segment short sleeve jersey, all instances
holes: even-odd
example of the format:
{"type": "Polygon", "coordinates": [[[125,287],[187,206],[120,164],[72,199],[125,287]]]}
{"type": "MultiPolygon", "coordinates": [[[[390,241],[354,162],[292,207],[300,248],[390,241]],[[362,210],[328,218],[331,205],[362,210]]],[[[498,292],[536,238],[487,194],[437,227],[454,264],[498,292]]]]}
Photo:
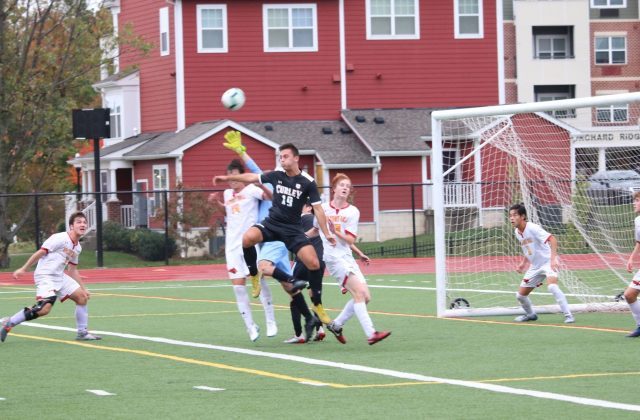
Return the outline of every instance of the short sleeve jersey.
{"type": "Polygon", "coordinates": [[[231,189],[226,189],[223,194],[226,213],[227,226],[225,243],[228,248],[233,248],[241,246],[242,236],[252,225],[256,223],[258,214],[258,206],[263,194],[262,190],[253,184],[244,187],[240,192],[236,193],[231,189]]]}
{"type": "Polygon", "coordinates": [[[515,231],[515,235],[521,245],[524,256],[528,259],[532,267],[540,267],[550,262],[551,249],[548,243],[548,240],[552,235],[537,224],[531,222],[527,222],[524,231],[520,232],[516,227],[515,231]]]}
{"type": "MultiPolygon", "coordinates": [[[[336,231],[346,235],[350,235],[357,239],[358,226],[360,215],[359,209],[352,205],[339,209],[332,206],[331,203],[323,203],[322,206],[326,216],[327,220],[332,222],[336,231]]],[[[320,234],[323,241],[325,257],[329,256],[334,257],[341,257],[345,255],[352,255],[350,245],[346,242],[336,237],[337,243],[335,247],[328,242],[320,229],[320,234]]]]}
{"type": "Polygon", "coordinates": [[[303,171],[299,174],[294,176],[288,176],[281,167],[271,172],[261,174],[260,181],[263,184],[269,183],[274,186],[272,202],[272,206],[269,212],[269,218],[278,223],[299,225],[301,220],[302,207],[308,199],[312,205],[321,203],[321,201],[315,180],[310,175],[303,171]]]}
{"type": "Polygon", "coordinates": [[[61,232],[52,235],[42,244],[41,248],[47,252],[38,262],[35,272],[35,276],[42,275],[49,275],[62,276],[62,275],[67,264],[77,265],[79,261],[79,255],[82,249],[80,244],[72,240],[68,232],[61,232]]]}
{"type": "Polygon", "coordinates": [[[640,242],[640,216],[638,216],[634,219],[635,231],[635,240],[636,242],[640,242]]]}

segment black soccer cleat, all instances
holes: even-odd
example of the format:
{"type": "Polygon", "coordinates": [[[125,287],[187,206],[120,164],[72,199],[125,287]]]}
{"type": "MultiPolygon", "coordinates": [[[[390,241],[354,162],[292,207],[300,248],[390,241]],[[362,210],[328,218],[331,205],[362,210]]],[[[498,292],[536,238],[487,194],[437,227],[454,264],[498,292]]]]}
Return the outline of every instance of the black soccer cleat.
{"type": "Polygon", "coordinates": [[[316,327],[317,326],[321,326],[322,324],[318,318],[314,315],[312,315],[312,317],[304,324],[306,342],[309,343],[312,339],[314,331],[316,327]]]}

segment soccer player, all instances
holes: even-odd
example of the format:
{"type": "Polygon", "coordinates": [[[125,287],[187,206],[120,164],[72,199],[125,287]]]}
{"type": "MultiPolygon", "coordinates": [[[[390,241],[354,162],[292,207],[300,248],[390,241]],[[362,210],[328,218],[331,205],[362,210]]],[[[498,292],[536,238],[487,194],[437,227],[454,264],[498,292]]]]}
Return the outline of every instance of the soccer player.
{"type": "MultiPolygon", "coordinates": [[[[287,343],[304,343],[310,341],[311,335],[317,322],[299,289],[291,286],[289,281],[295,278],[306,278],[304,277],[294,277],[291,269],[288,251],[283,241],[274,241],[261,243],[258,260],[258,273],[252,279],[260,277],[258,286],[267,284],[262,275],[272,276],[280,281],[283,288],[291,297],[290,306],[291,311],[297,313],[298,321],[301,313],[305,318],[305,337],[302,336],[302,328],[296,329],[296,337],[284,341],[287,343]]],[[[257,174],[262,174],[262,171],[246,151],[246,147],[242,144],[240,131],[229,131],[224,136],[226,141],[223,146],[237,153],[251,172],[257,174]]],[[[268,215],[272,204],[272,200],[262,200],[259,206],[258,221],[264,220],[268,215]]],[[[262,185],[272,191],[274,187],[269,183],[262,185]]],[[[262,296],[259,289],[254,291],[254,298],[258,295],[262,296]]]]}
{"type": "Polygon", "coordinates": [[[87,304],[90,297],[90,293],[82,282],[77,266],[82,248],[79,242],[81,236],[85,234],[87,227],[87,219],[83,212],[74,212],[68,220],[69,231],[54,234],[43,243],[41,249],[32,254],[22,267],[13,272],[13,277],[17,279],[28,270],[30,266],[37,262],[37,266],[34,273],[34,279],[36,287],[36,304],[30,308],[24,308],[9,318],[3,318],[0,330],[0,342],[4,342],[12,328],[25,321],[30,321],[49,314],[58,297],[62,303],[69,298],[76,303],[75,313],[77,329],[76,339],[81,341],[100,340],[101,337],[88,331],[88,313],[87,304]]]}
{"type": "MultiPolygon", "coordinates": [[[[327,325],[327,329],[332,332],[343,345],[347,342],[343,334],[343,325],[355,314],[360,323],[370,346],[388,337],[392,333],[388,331],[377,331],[366,309],[371,297],[365,278],[355,260],[353,256],[351,246],[355,243],[360,215],[358,208],[349,203],[353,191],[350,178],[346,174],[339,173],[331,180],[331,187],[333,194],[333,198],[330,203],[324,203],[322,206],[329,222],[330,231],[337,237],[337,244],[334,248],[327,239],[324,233],[320,231],[324,246],[324,260],[330,274],[335,277],[339,285],[347,289],[352,297],[347,303],[338,317],[334,321],[327,325]]],[[[317,224],[314,230],[308,232],[309,236],[318,234],[317,224]]]]}
{"type": "Polygon", "coordinates": [[[537,315],[534,311],[529,296],[533,289],[540,286],[546,278],[548,291],[552,294],[565,316],[564,323],[574,323],[575,320],[569,308],[566,297],[558,285],[558,277],[559,263],[557,253],[557,239],[539,225],[532,222],[527,221],[527,213],[524,204],[515,204],[509,208],[509,218],[512,225],[515,229],[514,233],[522,248],[524,256],[516,271],[525,274],[518,291],[516,297],[526,314],[514,318],[518,322],[537,321],[537,315]],[[525,273],[526,264],[530,265],[525,273]]]}
{"type": "MultiPolygon", "coordinates": [[[[633,338],[640,337],[640,303],[637,299],[640,292],[640,270],[638,270],[630,283],[624,292],[624,296],[636,323],[636,329],[629,333],[627,336],[633,338]]],[[[632,273],[634,260],[640,252],[640,192],[635,192],[633,195],[633,204],[635,213],[639,215],[634,219],[635,231],[635,246],[627,262],[627,271],[632,273]]]]}
{"type": "MultiPolygon", "coordinates": [[[[218,200],[218,194],[214,193],[210,197],[213,203],[224,210],[226,215],[225,256],[229,278],[231,279],[238,309],[242,317],[251,341],[256,341],[259,337],[259,326],[254,322],[246,286],[246,281],[249,271],[243,259],[242,244],[242,234],[257,221],[259,201],[271,198],[269,190],[260,188],[252,184],[246,184],[236,181],[229,181],[229,189],[224,190],[222,202],[218,200]]],[[[267,336],[271,337],[277,335],[277,327],[271,297],[271,293],[266,283],[261,298],[265,313],[267,328],[267,336]]],[[[240,160],[235,159],[227,166],[227,174],[241,174],[245,172],[244,166],[240,160]]]]}

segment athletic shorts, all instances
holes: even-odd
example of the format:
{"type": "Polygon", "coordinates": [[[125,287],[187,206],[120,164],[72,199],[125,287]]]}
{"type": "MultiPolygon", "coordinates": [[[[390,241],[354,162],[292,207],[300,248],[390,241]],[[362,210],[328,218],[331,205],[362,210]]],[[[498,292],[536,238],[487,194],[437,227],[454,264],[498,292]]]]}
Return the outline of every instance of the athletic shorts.
{"type": "Polygon", "coordinates": [[[361,282],[366,284],[366,280],[359,267],[352,255],[345,255],[341,257],[335,257],[324,255],[326,266],[329,272],[336,280],[339,286],[344,287],[345,284],[350,275],[361,282]]]}
{"type": "Polygon", "coordinates": [[[274,264],[275,267],[278,268],[291,277],[292,274],[291,266],[289,258],[289,252],[283,242],[279,241],[275,241],[273,242],[268,242],[260,244],[260,249],[258,253],[258,261],[266,260],[274,264]]]}
{"type": "Polygon", "coordinates": [[[263,242],[283,241],[288,250],[296,255],[299,249],[306,245],[311,245],[310,241],[303,230],[301,225],[285,224],[275,222],[268,217],[261,222],[255,225],[262,232],[263,242]]]}
{"type": "Polygon", "coordinates": [[[47,275],[37,275],[34,279],[36,287],[36,300],[38,301],[48,297],[57,296],[60,300],[60,302],[63,302],[74,292],[81,287],[80,286],[77,281],[65,273],[61,276],[47,275]]]}
{"type": "Polygon", "coordinates": [[[225,247],[225,256],[228,274],[229,279],[240,279],[245,278],[249,275],[249,271],[245,262],[242,247],[240,246],[235,248],[227,249],[225,247]]]}
{"type": "Polygon", "coordinates": [[[640,270],[638,270],[634,276],[628,287],[633,289],[640,290],[640,270]]]}
{"type": "Polygon", "coordinates": [[[547,277],[558,277],[558,272],[554,271],[548,263],[544,265],[539,267],[530,267],[525,274],[523,279],[519,287],[535,288],[541,286],[547,277]]]}

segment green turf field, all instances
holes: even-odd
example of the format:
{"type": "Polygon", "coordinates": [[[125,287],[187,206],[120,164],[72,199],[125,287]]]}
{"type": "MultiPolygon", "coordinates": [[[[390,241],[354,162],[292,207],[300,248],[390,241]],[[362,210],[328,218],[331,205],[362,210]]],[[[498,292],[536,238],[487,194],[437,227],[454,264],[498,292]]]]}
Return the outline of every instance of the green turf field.
{"type": "MultiPolygon", "coordinates": [[[[369,347],[355,317],[344,328],[348,343],[342,346],[330,334],[323,342],[299,345],[283,344],[283,340],[293,336],[286,294],[272,284],[280,333],[276,337],[250,342],[236,307],[233,292],[227,281],[208,282],[91,284],[90,328],[103,334],[102,342],[75,342],[73,303],[57,304],[50,316],[15,328],[0,348],[0,419],[16,419],[35,416],[50,418],[150,418],[160,419],[217,418],[303,418],[398,419],[429,418],[457,419],[638,418],[640,409],[636,391],[640,373],[637,363],[640,341],[623,337],[634,326],[630,314],[577,314],[577,324],[564,326],[561,315],[542,315],[537,323],[515,324],[510,318],[436,319],[433,276],[370,276],[373,299],[369,308],[375,327],[394,331],[389,339],[369,347]],[[87,390],[104,391],[112,395],[100,396],[87,390]]],[[[0,315],[11,315],[21,306],[32,305],[32,287],[0,287],[0,315]]],[[[330,280],[325,279],[324,303],[333,317],[347,300],[330,280]]],[[[265,331],[264,317],[257,299],[253,316],[265,331]]]]}

